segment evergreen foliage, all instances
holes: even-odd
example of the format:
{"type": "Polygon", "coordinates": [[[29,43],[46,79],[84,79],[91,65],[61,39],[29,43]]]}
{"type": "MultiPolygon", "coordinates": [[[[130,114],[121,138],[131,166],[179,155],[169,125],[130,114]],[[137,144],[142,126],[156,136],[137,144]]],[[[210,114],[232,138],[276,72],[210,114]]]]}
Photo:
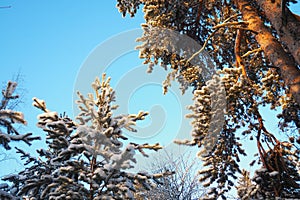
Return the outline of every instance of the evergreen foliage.
{"type": "Polygon", "coordinates": [[[300,101],[299,38],[300,22],[289,10],[287,5],[297,1],[233,0],[180,0],[176,1],[166,0],[118,0],[117,7],[124,17],[128,13],[132,18],[140,8],[144,14],[143,35],[137,40],[143,43],[137,47],[140,52],[140,56],[149,67],[148,72],[152,72],[155,65],[159,65],[169,72],[164,83],[165,93],[173,80],[179,82],[184,93],[188,86],[194,89],[194,104],[189,107],[192,113],[187,116],[192,119],[192,140],[177,141],[176,143],[200,147],[199,156],[202,160],[205,168],[200,170],[202,184],[210,189],[205,199],[226,198],[226,194],[235,186],[238,190],[238,194],[241,199],[260,198],[300,198],[300,170],[299,166],[300,132],[300,101]],[[222,107],[224,111],[215,112],[212,105],[220,100],[220,96],[211,87],[213,80],[217,81],[216,77],[211,76],[212,81],[208,81],[206,70],[211,70],[211,64],[203,60],[208,54],[211,58],[217,72],[226,92],[226,106],[222,107]],[[251,143],[253,149],[258,153],[251,164],[257,161],[260,166],[255,173],[254,177],[250,178],[248,173],[242,170],[240,163],[242,157],[250,155],[243,147],[245,143],[251,143]],[[266,124],[269,118],[262,115],[263,106],[278,113],[277,131],[270,131],[266,124]],[[198,50],[180,43],[186,42],[166,34],[166,29],[191,38],[203,47],[198,50]],[[224,115],[224,123],[217,135],[213,128],[217,124],[215,116],[220,113],[224,115]],[[238,176],[243,177],[239,185],[235,184],[238,176]],[[174,50],[178,46],[183,48],[174,50]]]}
{"type": "Polygon", "coordinates": [[[38,116],[38,121],[37,126],[47,133],[46,142],[49,149],[41,149],[37,150],[38,158],[32,156],[21,149],[17,148],[17,152],[21,154],[21,158],[25,161],[26,169],[15,175],[8,175],[2,179],[13,183],[10,185],[3,185],[0,197],[4,198],[5,195],[11,199],[20,199],[21,197],[32,200],[35,199],[47,199],[51,200],[74,199],[134,199],[134,193],[139,193],[136,189],[136,185],[142,185],[143,188],[149,190],[159,178],[170,173],[149,174],[145,172],[133,173],[128,171],[136,161],[134,152],[139,151],[145,156],[147,156],[143,149],[158,150],[162,148],[158,143],[154,145],[129,143],[126,147],[123,147],[123,141],[127,139],[123,134],[123,130],[135,131],[134,126],[138,120],[143,120],[147,113],[142,111],[137,114],[127,114],[114,116],[113,111],[118,107],[112,104],[115,99],[115,93],[109,84],[110,79],[103,75],[102,80],[97,78],[93,84],[94,94],[90,93],[87,97],[78,92],[79,99],[77,102],[78,106],[81,111],[78,116],[79,123],[77,123],[64,114],[60,116],[57,112],[51,111],[47,108],[45,102],[36,98],[33,99],[33,105],[44,112],[38,116]]]}

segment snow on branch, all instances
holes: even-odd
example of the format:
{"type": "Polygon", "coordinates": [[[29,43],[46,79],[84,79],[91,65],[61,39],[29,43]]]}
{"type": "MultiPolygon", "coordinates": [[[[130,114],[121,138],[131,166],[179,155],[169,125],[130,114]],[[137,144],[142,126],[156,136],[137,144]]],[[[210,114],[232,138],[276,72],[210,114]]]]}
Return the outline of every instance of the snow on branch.
{"type": "Polygon", "coordinates": [[[0,145],[1,145],[7,150],[11,149],[10,145],[8,144],[12,141],[22,141],[31,146],[31,142],[35,140],[40,140],[40,137],[36,136],[32,136],[32,133],[20,134],[18,130],[14,127],[14,124],[21,124],[26,125],[27,123],[22,112],[12,110],[8,108],[11,101],[15,100],[20,97],[18,95],[14,95],[17,85],[17,84],[18,83],[9,81],[6,88],[2,92],[2,100],[0,104],[0,145]]]}
{"type": "Polygon", "coordinates": [[[78,122],[74,121],[65,115],[60,115],[56,112],[47,109],[45,101],[33,97],[33,105],[44,112],[38,115],[38,121],[37,126],[46,132],[46,142],[49,148],[36,150],[40,157],[35,158],[21,149],[16,148],[22,159],[26,160],[27,168],[16,175],[5,179],[13,183],[5,192],[9,190],[16,196],[20,197],[44,199],[135,199],[135,195],[141,191],[141,186],[147,190],[151,189],[160,178],[165,175],[170,175],[170,172],[155,174],[141,173],[130,173],[129,169],[133,168],[137,161],[135,152],[139,151],[142,155],[147,156],[143,149],[155,150],[156,151],[162,148],[158,143],[153,145],[149,144],[143,144],[129,143],[125,148],[122,141],[128,139],[123,134],[123,130],[136,131],[134,127],[137,120],[143,120],[148,113],[141,110],[138,114],[124,114],[115,116],[113,112],[118,106],[111,103],[115,101],[115,91],[109,86],[110,78],[106,78],[105,73],[100,81],[98,77],[92,85],[94,92],[85,96],[78,92],[79,99],[77,103],[81,112],[77,115],[78,122]]]}

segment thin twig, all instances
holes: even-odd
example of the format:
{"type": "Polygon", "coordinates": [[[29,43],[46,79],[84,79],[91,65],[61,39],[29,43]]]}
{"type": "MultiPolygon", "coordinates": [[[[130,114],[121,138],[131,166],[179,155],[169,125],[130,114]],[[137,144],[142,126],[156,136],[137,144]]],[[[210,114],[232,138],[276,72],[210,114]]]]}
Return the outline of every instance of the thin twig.
{"type": "MultiPolygon", "coordinates": [[[[247,22],[227,22],[229,23],[225,23],[219,24],[213,27],[212,29],[214,29],[214,30],[208,37],[205,41],[201,49],[199,50],[195,53],[186,61],[186,65],[193,59],[202,52],[205,48],[208,42],[214,35],[219,29],[220,28],[224,27],[225,26],[243,25],[247,25],[249,23],[247,22]]],[[[239,27],[237,28],[241,29],[243,29],[245,28],[239,27]]],[[[230,18],[229,16],[229,18],[224,21],[228,21],[230,18]]],[[[232,17],[232,18],[236,16],[235,15],[233,16],[232,17]]]]}
{"type": "Polygon", "coordinates": [[[245,25],[248,25],[248,22],[242,21],[240,22],[231,22],[219,24],[213,27],[213,29],[217,29],[227,26],[225,27],[230,26],[245,25]]]}
{"type": "Polygon", "coordinates": [[[241,14],[237,14],[233,15],[224,20],[223,24],[224,23],[226,23],[232,19],[236,17],[241,16],[241,14]]]}
{"type": "Polygon", "coordinates": [[[11,8],[11,6],[0,6],[0,10],[1,9],[11,8]]]}
{"type": "Polygon", "coordinates": [[[262,48],[261,47],[250,51],[249,51],[240,57],[242,57],[243,58],[253,53],[262,51],[262,48]]]}
{"type": "Polygon", "coordinates": [[[202,52],[205,48],[208,42],[218,30],[219,29],[215,30],[214,30],[208,37],[204,43],[201,49],[195,53],[186,61],[186,65],[193,59],[202,52]]]}

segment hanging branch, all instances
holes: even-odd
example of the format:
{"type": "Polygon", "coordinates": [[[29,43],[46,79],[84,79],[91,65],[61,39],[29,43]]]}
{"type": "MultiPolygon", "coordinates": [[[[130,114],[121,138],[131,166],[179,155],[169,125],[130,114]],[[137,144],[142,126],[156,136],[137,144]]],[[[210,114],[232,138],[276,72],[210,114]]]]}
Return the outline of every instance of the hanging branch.
{"type": "Polygon", "coordinates": [[[242,61],[242,59],[240,55],[240,51],[241,39],[243,35],[243,30],[238,29],[237,32],[235,43],[235,51],[236,63],[236,67],[241,67],[242,69],[242,73],[245,78],[248,79],[246,71],[245,66],[242,61]]]}

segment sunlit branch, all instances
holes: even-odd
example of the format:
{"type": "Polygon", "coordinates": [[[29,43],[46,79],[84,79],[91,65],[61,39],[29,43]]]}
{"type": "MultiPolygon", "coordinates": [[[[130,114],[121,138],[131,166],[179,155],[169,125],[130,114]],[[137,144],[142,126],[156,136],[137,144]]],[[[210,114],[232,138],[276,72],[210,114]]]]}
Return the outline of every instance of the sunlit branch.
{"type": "MultiPolygon", "coordinates": [[[[227,22],[229,23],[224,23],[217,25],[213,27],[214,30],[208,37],[205,41],[201,49],[195,53],[187,60],[186,64],[188,63],[198,55],[204,50],[208,42],[214,35],[219,29],[225,26],[231,26],[242,25],[246,25],[249,23],[245,22],[227,22]]],[[[237,27],[240,29],[244,29],[246,28],[241,27],[237,27]]],[[[229,20],[228,18],[227,21],[229,20]]],[[[233,15],[232,17],[234,17],[233,15]]],[[[247,28],[246,30],[248,30],[247,28]]]]}
{"type": "Polygon", "coordinates": [[[243,25],[248,25],[248,22],[240,21],[242,22],[231,22],[219,24],[213,27],[213,29],[218,29],[224,27],[232,26],[243,25]]]}
{"type": "Polygon", "coordinates": [[[248,56],[253,53],[262,51],[262,48],[259,48],[249,51],[240,57],[242,57],[243,58],[247,56],[248,56]]]}
{"type": "Polygon", "coordinates": [[[201,49],[195,53],[186,61],[186,65],[193,59],[202,52],[205,48],[208,42],[218,30],[219,29],[215,30],[214,30],[208,37],[204,43],[201,49]]]}
{"type": "Polygon", "coordinates": [[[237,14],[233,15],[224,20],[223,24],[224,23],[226,23],[232,19],[236,17],[241,16],[241,14],[237,14]]]}
{"type": "Polygon", "coordinates": [[[240,51],[241,39],[243,35],[243,31],[238,29],[237,32],[235,43],[235,51],[236,63],[236,67],[241,67],[242,69],[242,73],[245,78],[247,78],[247,74],[245,69],[245,65],[243,63],[240,55],[240,51]]]}

